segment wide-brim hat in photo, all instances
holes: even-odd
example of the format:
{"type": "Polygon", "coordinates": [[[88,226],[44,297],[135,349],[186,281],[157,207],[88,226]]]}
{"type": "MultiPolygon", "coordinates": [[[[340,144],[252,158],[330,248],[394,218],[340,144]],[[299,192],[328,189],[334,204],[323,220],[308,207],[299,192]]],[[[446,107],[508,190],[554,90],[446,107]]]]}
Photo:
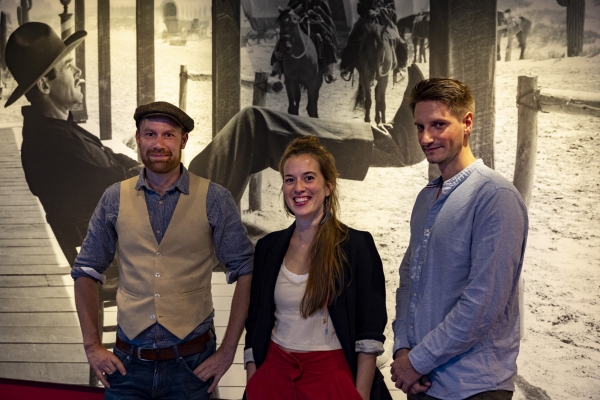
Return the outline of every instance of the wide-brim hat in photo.
{"type": "Polygon", "coordinates": [[[12,33],[7,42],[5,50],[5,59],[8,68],[17,82],[18,86],[9,97],[4,107],[8,107],[33,87],[39,79],[46,75],[54,66],[83,41],[88,32],[78,31],[71,35],[63,42],[49,25],[38,22],[30,22],[22,25],[12,33]]]}

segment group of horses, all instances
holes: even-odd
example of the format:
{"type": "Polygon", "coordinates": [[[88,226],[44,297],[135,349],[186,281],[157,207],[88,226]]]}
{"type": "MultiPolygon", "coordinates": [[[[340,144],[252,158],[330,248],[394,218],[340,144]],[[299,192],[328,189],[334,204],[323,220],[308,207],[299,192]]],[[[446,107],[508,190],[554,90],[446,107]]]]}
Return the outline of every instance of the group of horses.
{"type": "MultiPolygon", "coordinates": [[[[362,34],[357,55],[354,49],[344,48],[340,65],[341,74],[352,72],[355,67],[359,74],[358,85],[355,101],[355,107],[362,106],[365,111],[364,122],[370,122],[370,111],[372,104],[371,87],[375,82],[375,120],[376,124],[385,123],[385,94],[389,79],[390,72],[397,67],[396,51],[394,45],[384,33],[385,27],[372,21],[361,26],[362,34]],[[357,59],[356,63],[350,62],[349,59],[357,59]]],[[[307,111],[309,116],[317,118],[319,92],[323,82],[323,71],[320,71],[317,49],[310,37],[301,27],[303,16],[296,14],[293,9],[287,8],[280,11],[278,22],[284,51],[282,64],[285,78],[285,85],[289,103],[288,114],[298,115],[302,88],[307,90],[307,111]]],[[[425,45],[429,37],[429,12],[423,12],[397,20],[396,26],[402,41],[406,47],[406,33],[410,32],[413,46],[413,62],[417,63],[417,54],[420,62],[426,62],[425,45]]],[[[509,52],[513,38],[517,38],[520,49],[520,59],[524,58],[527,36],[531,28],[531,21],[524,17],[511,17],[506,12],[498,11],[497,61],[501,60],[500,42],[505,34],[508,38],[506,61],[510,60],[509,52]]],[[[407,58],[410,52],[406,51],[407,58]]]]}

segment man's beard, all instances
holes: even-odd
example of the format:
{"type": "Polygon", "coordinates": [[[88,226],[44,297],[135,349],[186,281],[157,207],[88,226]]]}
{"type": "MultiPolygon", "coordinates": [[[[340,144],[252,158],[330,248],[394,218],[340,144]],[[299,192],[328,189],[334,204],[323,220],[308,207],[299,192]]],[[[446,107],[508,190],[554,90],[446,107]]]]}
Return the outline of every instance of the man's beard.
{"type": "Polygon", "coordinates": [[[174,155],[168,150],[157,151],[149,149],[144,156],[142,153],[142,161],[146,168],[151,171],[155,173],[162,174],[168,173],[172,171],[180,165],[181,153],[174,155]],[[165,155],[169,157],[166,161],[152,161],[150,157],[151,154],[158,155],[165,155]]]}

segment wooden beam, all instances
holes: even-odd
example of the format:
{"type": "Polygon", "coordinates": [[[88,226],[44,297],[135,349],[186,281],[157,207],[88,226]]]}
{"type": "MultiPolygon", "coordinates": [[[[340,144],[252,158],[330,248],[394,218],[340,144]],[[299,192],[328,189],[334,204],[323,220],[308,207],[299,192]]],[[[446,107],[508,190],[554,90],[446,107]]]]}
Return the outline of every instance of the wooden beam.
{"type": "Polygon", "coordinates": [[[111,79],[110,52],[110,0],[98,0],[98,69],[99,111],[100,139],[105,140],[112,139],[111,79]]]}
{"type": "Polygon", "coordinates": [[[540,111],[545,112],[555,112],[569,114],[593,116],[600,117],[600,94],[593,92],[581,92],[569,90],[559,90],[555,89],[541,88],[537,97],[537,103],[540,111]]]}
{"type": "Polygon", "coordinates": [[[212,66],[213,76],[213,138],[223,127],[240,109],[240,0],[212,0],[212,52],[213,62],[212,66]]]}
{"type": "Polygon", "coordinates": [[[137,44],[136,48],[137,72],[137,105],[147,104],[155,101],[155,60],[154,37],[154,2],[145,0],[136,0],[136,28],[137,44]]]}
{"type": "Polygon", "coordinates": [[[470,146],[475,156],[481,158],[488,167],[494,168],[495,87],[497,1],[455,0],[430,0],[430,77],[448,77],[456,79],[469,86],[474,95],[476,107],[474,128],[470,136],[470,146]]]}

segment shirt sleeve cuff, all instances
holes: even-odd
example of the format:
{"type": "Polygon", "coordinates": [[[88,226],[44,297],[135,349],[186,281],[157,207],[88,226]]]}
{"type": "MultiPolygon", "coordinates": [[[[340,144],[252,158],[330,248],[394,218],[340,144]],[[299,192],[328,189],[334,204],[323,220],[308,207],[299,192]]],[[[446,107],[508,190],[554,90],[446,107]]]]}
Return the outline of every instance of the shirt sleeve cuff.
{"type": "Polygon", "coordinates": [[[409,353],[409,359],[414,369],[418,372],[424,375],[429,374],[436,366],[433,361],[430,353],[422,346],[417,345],[416,347],[412,349],[409,353]]]}
{"type": "Polygon", "coordinates": [[[407,348],[410,349],[410,345],[408,342],[406,335],[396,335],[394,339],[394,344],[393,353],[391,354],[396,354],[396,351],[403,348],[407,348]]]}
{"type": "Polygon", "coordinates": [[[253,263],[250,263],[245,266],[239,269],[234,271],[232,270],[227,270],[226,273],[226,282],[229,284],[236,282],[239,277],[242,276],[252,275],[253,273],[253,263]]]}
{"type": "Polygon", "coordinates": [[[379,341],[370,339],[366,339],[362,340],[356,341],[355,346],[355,351],[363,353],[377,353],[377,356],[383,355],[384,351],[383,343],[379,341]]]}
{"type": "Polygon", "coordinates": [[[90,267],[74,266],[71,271],[71,276],[74,280],[80,277],[84,276],[94,280],[98,281],[104,285],[106,279],[104,275],[100,274],[94,269],[90,267]]]}
{"type": "Polygon", "coordinates": [[[244,350],[244,369],[246,369],[247,363],[252,362],[254,362],[253,351],[252,353],[252,348],[249,348],[244,350]]]}

